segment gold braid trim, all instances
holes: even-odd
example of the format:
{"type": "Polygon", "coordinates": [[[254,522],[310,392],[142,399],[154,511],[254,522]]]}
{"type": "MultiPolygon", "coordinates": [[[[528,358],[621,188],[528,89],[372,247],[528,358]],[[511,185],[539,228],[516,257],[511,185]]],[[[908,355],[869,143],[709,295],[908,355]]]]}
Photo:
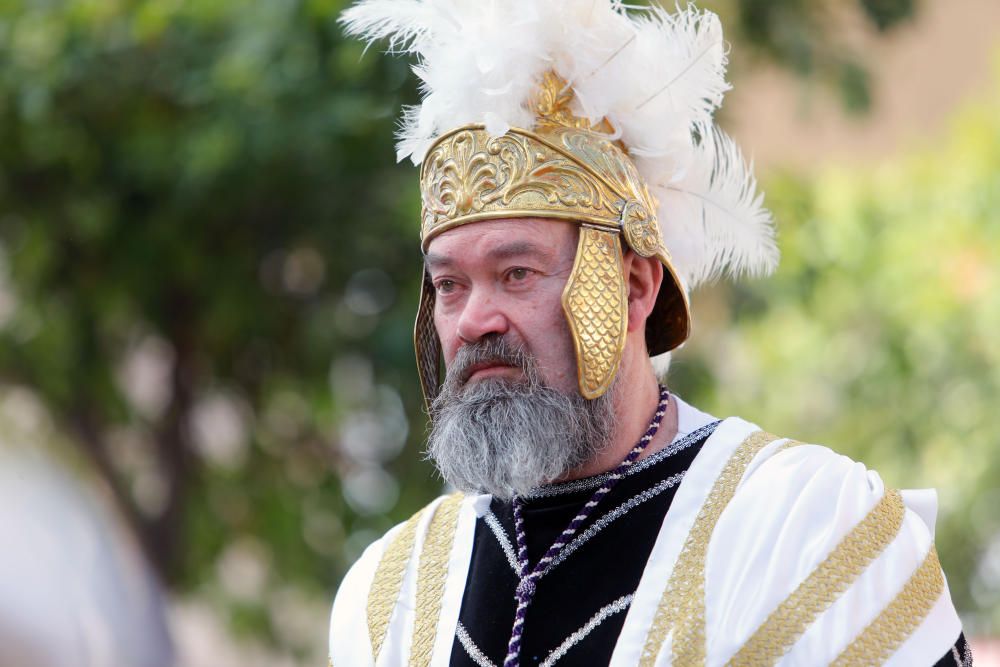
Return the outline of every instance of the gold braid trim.
{"type": "Polygon", "coordinates": [[[895,538],[902,524],[905,510],[902,498],[898,491],[889,488],[879,501],[835,548],[809,575],[766,619],[728,664],[734,666],[775,664],[799,638],[812,622],[836,600],[895,538]]]}
{"type": "Polygon", "coordinates": [[[416,598],[416,616],[414,624],[414,632],[409,661],[410,667],[426,667],[430,661],[441,609],[449,558],[455,535],[459,510],[463,497],[462,493],[454,493],[439,504],[433,516],[421,550],[418,571],[416,598]]]}
{"type": "Polygon", "coordinates": [[[733,496],[750,462],[761,449],[777,439],[775,435],[757,430],[746,438],[728,460],[700,510],[686,540],[660,601],[647,637],[639,663],[643,667],[653,667],[661,647],[668,635],[673,632],[673,665],[704,665],[706,652],[704,570],[709,541],[721,514],[733,496]]]}
{"type": "Polygon", "coordinates": [[[405,570],[413,548],[417,526],[426,509],[425,507],[408,519],[398,534],[382,555],[376,570],[367,601],[367,615],[369,634],[372,649],[373,661],[377,661],[382,646],[385,639],[390,618],[399,596],[405,570]]]}
{"type": "Polygon", "coordinates": [[[944,579],[933,543],[923,562],[895,598],[838,657],[831,665],[838,666],[883,664],[924,619],[940,596],[944,586],[944,579]]]}

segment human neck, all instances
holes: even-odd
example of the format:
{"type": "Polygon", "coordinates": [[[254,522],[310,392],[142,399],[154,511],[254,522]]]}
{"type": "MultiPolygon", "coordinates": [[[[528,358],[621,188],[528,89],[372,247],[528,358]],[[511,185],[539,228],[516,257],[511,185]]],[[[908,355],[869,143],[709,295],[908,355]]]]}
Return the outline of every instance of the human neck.
{"type": "MultiPolygon", "coordinates": [[[[558,481],[568,481],[604,473],[617,467],[648,429],[659,402],[659,386],[651,367],[646,367],[639,378],[624,377],[619,381],[622,390],[614,399],[616,425],[610,444],[584,465],[574,469],[558,481]]],[[[671,396],[658,430],[641,455],[640,460],[662,449],[672,441],[678,432],[677,401],[671,396]]]]}

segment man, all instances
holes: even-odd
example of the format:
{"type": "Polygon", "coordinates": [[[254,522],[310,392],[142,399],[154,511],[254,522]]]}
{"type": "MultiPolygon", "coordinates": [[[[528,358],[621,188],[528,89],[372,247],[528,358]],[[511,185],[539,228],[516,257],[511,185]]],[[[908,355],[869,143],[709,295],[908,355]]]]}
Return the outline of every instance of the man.
{"type": "Polygon", "coordinates": [[[654,7],[635,15],[606,0],[412,1],[364,0],[344,15],[349,31],[418,55],[424,102],[404,115],[399,154],[421,164],[424,283],[415,334],[419,373],[433,423],[427,450],[446,480],[460,492],[438,499],[371,546],[345,578],[333,607],[330,642],[332,665],[525,665],[918,664],[968,664],[967,648],[931,541],[937,501],[932,493],[886,489],[877,474],[823,447],[777,437],[740,418],[716,419],[689,406],[658,384],[654,363],[689,336],[688,289],[720,273],[765,272],[777,263],[770,220],[736,147],[711,121],[725,91],[725,47],[716,16],[687,7],[672,15],[654,7]]]}

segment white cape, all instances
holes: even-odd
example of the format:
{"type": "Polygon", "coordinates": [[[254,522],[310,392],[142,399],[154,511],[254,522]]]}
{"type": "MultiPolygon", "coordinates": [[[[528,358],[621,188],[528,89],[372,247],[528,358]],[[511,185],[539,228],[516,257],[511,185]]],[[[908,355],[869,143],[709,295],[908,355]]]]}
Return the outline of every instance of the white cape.
{"type": "MultiPolygon", "coordinates": [[[[690,466],[665,517],[614,650],[611,665],[777,664],[786,665],[852,664],[931,665],[957,641],[961,626],[932,545],[937,502],[934,490],[896,492],[886,488],[877,473],[827,448],[773,437],[743,419],[729,418],[720,423],[690,466]]],[[[476,522],[488,509],[490,496],[441,496],[410,521],[395,527],[366,550],[343,580],[334,604],[330,630],[330,663],[335,666],[419,664],[446,667],[452,651],[470,561],[476,522]]],[[[680,425],[703,421],[706,416],[680,401],[680,425]]]]}

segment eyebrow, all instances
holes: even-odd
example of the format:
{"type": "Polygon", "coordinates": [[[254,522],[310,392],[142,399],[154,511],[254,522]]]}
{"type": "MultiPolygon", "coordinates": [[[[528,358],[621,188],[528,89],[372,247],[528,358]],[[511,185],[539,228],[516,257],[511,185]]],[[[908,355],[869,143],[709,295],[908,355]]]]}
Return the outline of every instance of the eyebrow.
{"type": "Polygon", "coordinates": [[[424,252],[424,259],[425,267],[429,268],[444,267],[449,267],[454,264],[454,260],[447,256],[428,252],[424,252]]]}
{"type": "Polygon", "coordinates": [[[508,259],[516,257],[529,256],[544,259],[548,258],[552,255],[536,244],[530,241],[516,241],[503,244],[492,250],[488,253],[488,257],[495,259],[508,259]]]}
{"type": "MultiPolygon", "coordinates": [[[[528,256],[540,259],[550,259],[552,254],[531,241],[514,241],[497,246],[486,254],[489,259],[508,259],[528,256]]],[[[450,256],[426,252],[424,256],[425,265],[429,268],[436,268],[449,267],[455,265],[455,260],[450,256]]]]}

